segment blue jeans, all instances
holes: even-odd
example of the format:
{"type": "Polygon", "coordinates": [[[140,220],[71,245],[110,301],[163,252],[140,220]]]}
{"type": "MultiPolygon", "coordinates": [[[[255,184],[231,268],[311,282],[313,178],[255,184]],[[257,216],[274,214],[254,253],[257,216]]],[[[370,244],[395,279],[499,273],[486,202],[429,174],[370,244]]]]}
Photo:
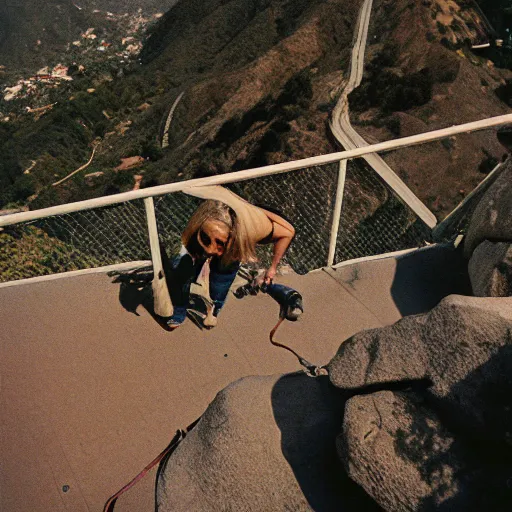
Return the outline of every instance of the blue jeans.
{"type": "MultiPolygon", "coordinates": [[[[190,284],[196,280],[204,263],[204,259],[194,262],[189,254],[175,256],[171,259],[169,272],[166,271],[168,286],[173,304],[174,313],[170,320],[174,324],[180,324],[184,322],[189,304],[189,298],[190,284]]],[[[240,265],[237,261],[226,268],[222,267],[218,258],[213,258],[210,267],[210,296],[214,304],[214,317],[218,315],[226,300],[230,288],[237,274],[240,265]]]]}

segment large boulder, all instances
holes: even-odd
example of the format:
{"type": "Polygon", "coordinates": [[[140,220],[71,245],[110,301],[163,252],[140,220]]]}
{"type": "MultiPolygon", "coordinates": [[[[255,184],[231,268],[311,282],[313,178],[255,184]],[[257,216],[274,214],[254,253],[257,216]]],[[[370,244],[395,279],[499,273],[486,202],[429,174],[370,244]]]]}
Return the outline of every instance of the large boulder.
{"type": "Polygon", "coordinates": [[[330,380],[344,395],[347,400],[342,431],[337,441],[338,453],[350,477],[356,482],[387,511],[472,510],[510,510],[512,495],[512,298],[477,298],[451,295],[428,313],[404,318],[392,326],[364,331],[344,342],[328,366],[330,380]]]}
{"type": "Polygon", "coordinates": [[[478,245],[485,240],[496,242],[498,241],[512,243],[512,160],[509,158],[499,176],[487,191],[479,202],[472,215],[464,243],[464,250],[465,256],[469,259],[478,245]]]}
{"type": "Polygon", "coordinates": [[[445,414],[444,421],[449,420],[452,426],[467,431],[471,430],[476,439],[486,440],[490,435],[496,441],[509,443],[512,420],[512,298],[481,298],[452,295],[445,298],[429,313],[404,318],[392,326],[360,332],[342,344],[328,366],[330,380],[337,387],[354,395],[369,389],[404,387],[414,384],[424,384],[426,396],[445,414]]]}
{"type": "Polygon", "coordinates": [[[468,273],[470,278],[473,294],[480,297],[503,297],[512,296],[512,244],[503,242],[493,243],[488,241],[484,241],[477,246],[472,255],[468,267],[468,273]]]}
{"type": "Polygon", "coordinates": [[[336,390],[330,386],[327,378],[312,379],[301,373],[282,376],[247,377],[233,383],[219,393],[210,405],[197,425],[180,444],[174,453],[161,464],[156,491],[158,512],[231,511],[286,511],[377,510],[375,506],[341,470],[335,449],[336,437],[341,428],[343,402],[336,390]]]}
{"type": "Polygon", "coordinates": [[[345,410],[343,430],[338,437],[337,444],[340,456],[350,477],[357,482],[387,511],[439,510],[443,508],[456,511],[483,510],[492,503],[488,498],[490,489],[496,487],[495,471],[488,465],[481,468],[482,462],[474,463],[468,455],[468,447],[445,427],[418,393],[383,391],[367,395],[358,395],[349,400],[345,410]]]}

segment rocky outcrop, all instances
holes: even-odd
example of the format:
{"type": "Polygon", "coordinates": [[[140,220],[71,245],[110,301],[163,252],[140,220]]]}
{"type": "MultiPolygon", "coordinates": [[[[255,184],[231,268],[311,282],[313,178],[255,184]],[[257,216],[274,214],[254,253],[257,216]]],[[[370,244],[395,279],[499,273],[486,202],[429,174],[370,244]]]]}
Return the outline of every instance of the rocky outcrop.
{"type": "Polygon", "coordinates": [[[505,242],[512,243],[512,161],[509,159],[507,166],[501,173],[499,177],[481,199],[472,216],[464,243],[464,252],[466,257],[470,258],[477,246],[481,243],[486,240],[494,242],[505,242]]]}
{"type": "Polygon", "coordinates": [[[121,171],[125,170],[132,169],[139,166],[145,162],[144,158],[140,156],[135,156],[131,157],[121,158],[122,163],[118,166],[113,169],[116,171],[121,171]]]}
{"type": "Polygon", "coordinates": [[[431,510],[438,509],[457,497],[457,510],[471,510],[472,490],[483,473],[468,462],[463,447],[447,429],[433,411],[425,404],[425,400],[418,393],[383,391],[367,395],[359,395],[349,400],[345,410],[343,430],[337,441],[338,451],[350,477],[368,491],[385,510],[431,510]]]}
{"type": "Polygon", "coordinates": [[[506,368],[512,368],[512,298],[477,298],[452,295],[441,301],[439,305],[427,314],[407,317],[389,327],[364,331],[357,334],[342,344],[333,360],[328,365],[331,382],[337,387],[355,394],[369,387],[382,387],[419,382],[429,384],[424,392],[429,399],[448,413],[453,422],[466,430],[471,429],[484,440],[492,432],[493,439],[505,441],[508,437],[508,425],[512,424],[512,411],[504,401],[496,411],[497,403],[491,393],[501,387],[500,396],[507,386],[512,394],[512,372],[506,368]]]}
{"type": "Polygon", "coordinates": [[[328,367],[331,382],[350,396],[346,405],[342,431],[337,441],[338,453],[350,477],[356,482],[387,511],[417,510],[509,510],[512,497],[510,479],[512,467],[512,298],[484,298],[449,296],[429,313],[405,318],[392,326],[361,332],[343,343],[328,367]]]}
{"type": "Polygon", "coordinates": [[[482,297],[501,297],[512,296],[512,162],[510,158],[496,180],[487,190],[473,212],[464,243],[464,254],[469,260],[468,271],[474,295],[482,297]]]}
{"type": "Polygon", "coordinates": [[[336,436],[340,430],[343,404],[338,392],[330,386],[326,378],[312,379],[301,373],[282,376],[248,377],[233,383],[218,394],[197,425],[180,445],[171,457],[162,463],[157,484],[157,508],[158,512],[229,511],[287,511],[376,510],[375,506],[342,472],[334,449],[336,436]]]}
{"type": "Polygon", "coordinates": [[[468,267],[468,272],[470,277],[473,294],[480,297],[503,297],[512,296],[512,243],[493,243],[488,241],[484,241],[477,246],[472,255],[468,267]]]}

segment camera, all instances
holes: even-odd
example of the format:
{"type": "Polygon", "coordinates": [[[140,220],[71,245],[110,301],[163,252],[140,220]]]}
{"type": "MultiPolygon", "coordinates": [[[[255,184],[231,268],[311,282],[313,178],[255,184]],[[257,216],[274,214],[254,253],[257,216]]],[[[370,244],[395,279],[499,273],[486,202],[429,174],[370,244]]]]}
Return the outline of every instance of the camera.
{"type": "Polygon", "coordinates": [[[256,285],[251,282],[248,283],[236,289],[233,293],[236,298],[240,299],[249,295],[253,295],[253,296],[257,295],[260,289],[261,288],[257,285],[256,285]]]}
{"type": "Polygon", "coordinates": [[[303,299],[299,292],[298,292],[292,288],[278,284],[267,284],[263,283],[260,287],[252,282],[251,282],[240,287],[233,292],[235,296],[239,299],[249,295],[257,295],[259,291],[261,291],[271,296],[280,306],[280,315],[285,318],[291,321],[296,321],[303,312],[303,299]]]}

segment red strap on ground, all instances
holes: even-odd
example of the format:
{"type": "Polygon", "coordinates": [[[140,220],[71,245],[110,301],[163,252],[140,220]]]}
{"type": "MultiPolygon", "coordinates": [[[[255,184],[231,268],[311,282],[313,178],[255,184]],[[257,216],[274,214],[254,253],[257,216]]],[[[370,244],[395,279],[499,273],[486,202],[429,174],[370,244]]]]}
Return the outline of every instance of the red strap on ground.
{"type": "Polygon", "coordinates": [[[296,356],[299,360],[300,361],[302,360],[301,356],[291,348],[274,340],[273,337],[281,324],[284,320],[285,318],[281,316],[279,320],[275,326],[270,333],[270,342],[275,346],[277,346],[285,349],[289,351],[296,356]]]}
{"type": "Polygon", "coordinates": [[[186,432],[182,430],[178,430],[171,442],[166,448],[133,479],[109,499],[104,506],[103,512],[113,512],[117,499],[125,492],[135,485],[140,480],[157,464],[169,453],[170,453],[185,436],[186,432]]]}
{"type": "Polygon", "coordinates": [[[310,377],[317,377],[327,374],[327,369],[322,366],[318,366],[311,363],[299,355],[296,351],[289,347],[274,340],[273,337],[281,324],[285,318],[282,315],[279,320],[275,326],[270,333],[270,342],[274,345],[283,348],[287,350],[296,356],[306,375],[310,377]]]}

